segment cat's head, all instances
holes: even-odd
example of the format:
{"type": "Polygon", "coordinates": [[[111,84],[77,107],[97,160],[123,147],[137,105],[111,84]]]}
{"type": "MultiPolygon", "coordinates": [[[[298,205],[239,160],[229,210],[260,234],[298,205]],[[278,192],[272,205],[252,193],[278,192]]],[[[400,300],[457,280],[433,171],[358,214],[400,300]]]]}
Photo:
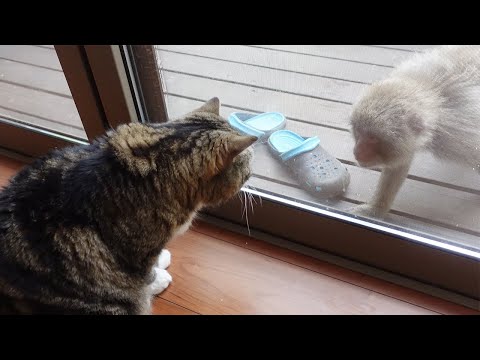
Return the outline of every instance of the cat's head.
{"type": "Polygon", "coordinates": [[[108,141],[116,156],[134,176],[145,177],[158,177],[166,187],[171,186],[168,191],[189,204],[217,205],[227,200],[237,193],[250,176],[251,168],[252,151],[250,147],[258,138],[242,135],[232,128],[225,119],[219,115],[220,104],[218,98],[213,98],[200,107],[177,120],[161,124],[147,124],[132,123],[121,126],[109,134],[108,141]]]}

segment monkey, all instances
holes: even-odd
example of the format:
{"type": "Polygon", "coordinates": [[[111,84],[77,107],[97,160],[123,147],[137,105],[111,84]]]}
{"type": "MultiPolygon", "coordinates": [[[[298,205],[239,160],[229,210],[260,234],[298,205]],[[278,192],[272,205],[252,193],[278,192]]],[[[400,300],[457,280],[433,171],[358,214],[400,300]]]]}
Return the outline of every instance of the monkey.
{"type": "Polygon", "coordinates": [[[361,167],[370,168],[380,168],[382,172],[374,194],[370,201],[350,209],[353,214],[381,218],[387,215],[396,196],[407,176],[414,156],[420,150],[430,151],[436,158],[462,163],[480,172],[480,46],[446,45],[430,49],[423,53],[418,53],[398,66],[387,78],[373,84],[365,90],[353,107],[350,117],[351,132],[355,141],[353,152],[356,160],[361,167]]]}

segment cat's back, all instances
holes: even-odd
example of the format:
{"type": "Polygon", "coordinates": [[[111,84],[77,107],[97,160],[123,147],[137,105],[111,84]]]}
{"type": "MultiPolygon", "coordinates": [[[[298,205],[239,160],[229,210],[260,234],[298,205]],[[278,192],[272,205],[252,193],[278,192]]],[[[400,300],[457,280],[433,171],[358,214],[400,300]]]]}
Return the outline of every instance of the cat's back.
{"type": "MultiPolygon", "coordinates": [[[[59,313],[100,313],[104,310],[95,307],[100,298],[116,290],[105,287],[98,290],[92,278],[104,280],[102,276],[109,276],[108,272],[99,272],[98,268],[106,267],[114,269],[108,248],[98,246],[103,244],[89,221],[84,215],[88,213],[92,201],[87,202],[86,193],[96,193],[86,179],[95,177],[88,174],[89,166],[92,170],[101,167],[94,160],[98,153],[99,146],[94,144],[87,146],[77,146],[54,151],[23,168],[4,189],[0,189],[0,314],[59,313]],[[74,186],[66,192],[66,184],[74,186]],[[82,294],[89,294],[84,300],[82,294]],[[79,272],[85,275],[79,277],[79,272]]],[[[118,305],[114,297],[109,308],[104,313],[124,313],[125,304],[118,305]]],[[[136,306],[134,301],[129,298],[123,302],[132,307],[136,306]]]]}

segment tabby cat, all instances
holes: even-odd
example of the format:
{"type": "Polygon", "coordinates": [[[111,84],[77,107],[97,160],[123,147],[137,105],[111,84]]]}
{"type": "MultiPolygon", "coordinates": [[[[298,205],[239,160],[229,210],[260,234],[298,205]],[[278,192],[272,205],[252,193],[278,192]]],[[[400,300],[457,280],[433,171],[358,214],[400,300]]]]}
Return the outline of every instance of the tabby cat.
{"type": "Polygon", "coordinates": [[[171,238],[187,229],[196,213],[202,206],[220,204],[235,195],[250,175],[251,147],[257,138],[238,134],[219,114],[219,99],[214,97],[198,109],[178,120],[162,124],[148,124],[133,123],[121,126],[89,144],[55,150],[21,170],[0,194],[0,313],[37,314],[150,314],[152,296],[161,292],[169,285],[171,278],[166,269],[170,262],[170,253],[163,248],[171,238]]]}

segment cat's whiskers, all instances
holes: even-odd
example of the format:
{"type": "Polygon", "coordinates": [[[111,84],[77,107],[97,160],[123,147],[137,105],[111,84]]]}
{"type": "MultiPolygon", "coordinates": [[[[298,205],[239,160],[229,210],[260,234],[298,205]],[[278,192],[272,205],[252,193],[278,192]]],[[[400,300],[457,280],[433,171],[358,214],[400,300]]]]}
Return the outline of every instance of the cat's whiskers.
{"type": "Polygon", "coordinates": [[[237,195],[240,201],[241,205],[242,220],[243,219],[245,210],[244,209],[244,201],[242,195],[241,191],[240,193],[239,191],[237,195]]]}
{"type": "Polygon", "coordinates": [[[249,193],[246,195],[248,195],[248,199],[250,204],[250,207],[252,211],[252,214],[254,214],[253,199],[254,198],[253,194],[249,193]]]}
{"type": "MultiPolygon", "coordinates": [[[[247,195],[247,193],[245,192],[243,192],[244,198],[244,210],[246,222],[247,227],[249,235],[250,236],[251,236],[250,227],[249,228],[248,212],[247,195]]],[[[243,219],[243,216],[242,217],[243,219]]]]}
{"type": "MultiPolygon", "coordinates": [[[[247,184],[246,187],[250,189],[254,190],[258,192],[258,189],[253,186],[249,184],[247,184]]],[[[262,199],[263,198],[259,195],[257,195],[259,199],[260,205],[261,206],[263,206],[262,199]]],[[[255,197],[252,193],[252,198],[255,203],[256,205],[257,203],[255,199],[255,197]]]]}

